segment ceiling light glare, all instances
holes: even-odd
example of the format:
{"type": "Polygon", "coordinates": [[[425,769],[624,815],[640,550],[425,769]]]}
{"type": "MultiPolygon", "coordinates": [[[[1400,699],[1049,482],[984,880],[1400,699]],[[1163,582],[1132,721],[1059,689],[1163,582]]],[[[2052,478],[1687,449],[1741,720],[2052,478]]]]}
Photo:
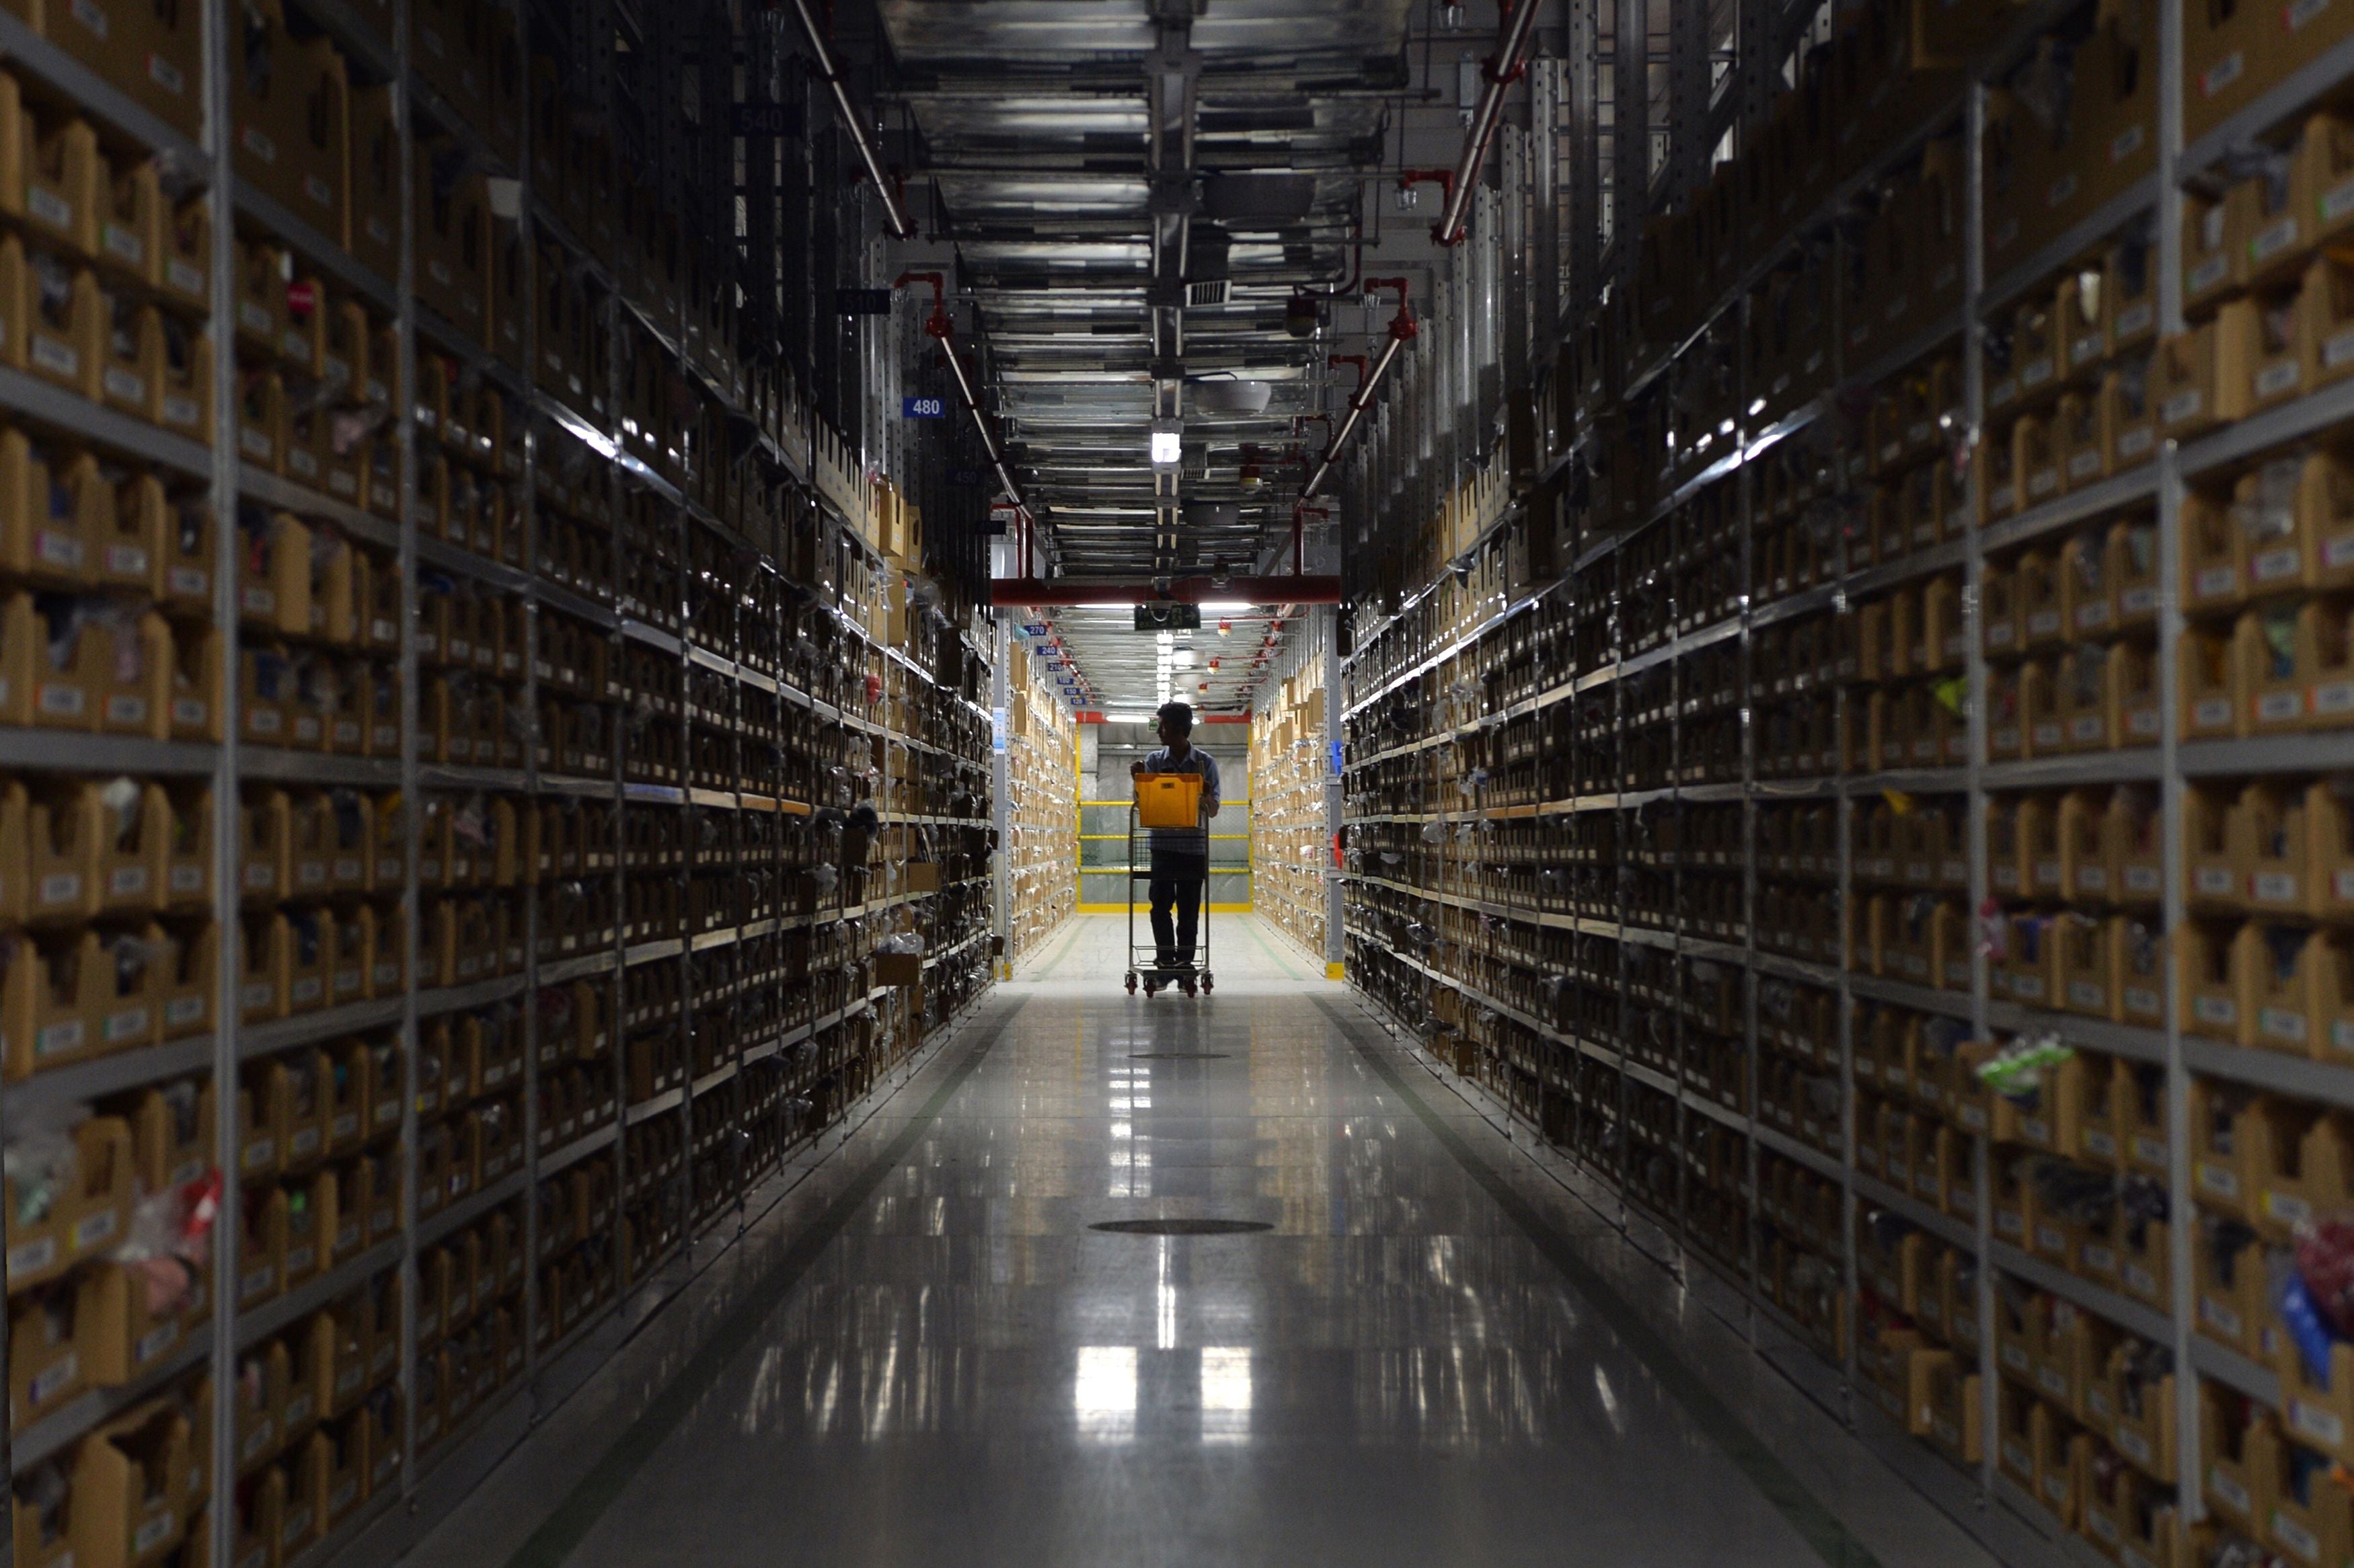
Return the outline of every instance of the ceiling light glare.
{"type": "Polygon", "coordinates": [[[1159,468],[1174,468],[1179,464],[1182,455],[1182,432],[1174,421],[1163,420],[1155,422],[1150,437],[1150,459],[1152,465],[1159,468]]]}
{"type": "Polygon", "coordinates": [[[1230,615],[1245,612],[1252,608],[1248,603],[1240,601],[1203,601],[1197,607],[1205,614],[1230,615]]]}

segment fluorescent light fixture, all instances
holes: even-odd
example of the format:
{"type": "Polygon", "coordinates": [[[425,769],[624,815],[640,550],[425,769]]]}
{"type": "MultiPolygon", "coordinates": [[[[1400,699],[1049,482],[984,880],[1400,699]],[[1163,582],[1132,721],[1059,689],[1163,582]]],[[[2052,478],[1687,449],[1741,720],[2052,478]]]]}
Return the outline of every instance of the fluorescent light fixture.
{"type": "Polygon", "coordinates": [[[1229,615],[1246,612],[1253,608],[1249,603],[1239,601],[1202,601],[1197,608],[1205,615],[1229,615]]]}
{"type": "Polygon", "coordinates": [[[1155,715],[1149,714],[1125,713],[1106,713],[1105,721],[1108,723],[1149,725],[1154,722],[1155,715]]]}
{"type": "Polygon", "coordinates": [[[1150,460],[1155,467],[1172,468],[1179,464],[1182,455],[1182,431],[1173,421],[1164,420],[1157,422],[1151,431],[1150,440],[1150,460]]]}

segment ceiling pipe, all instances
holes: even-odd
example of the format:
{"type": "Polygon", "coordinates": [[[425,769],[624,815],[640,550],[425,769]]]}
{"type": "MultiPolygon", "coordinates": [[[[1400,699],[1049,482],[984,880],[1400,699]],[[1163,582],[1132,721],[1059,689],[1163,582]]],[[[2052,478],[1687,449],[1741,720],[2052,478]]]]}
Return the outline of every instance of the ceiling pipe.
{"type": "Polygon", "coordinates": [[[794,8],[813,55],[816,72],[828,83],[842,120],[855,146],[868,175],[884,206],[885,220],[894,238],[906,239],[916,232],[891,180],[886,176],[865,127],[853,103],[843,77],[808,0],[794,0],[794,8]]]}
{"type": "MultiPolygon", "coordinates": [[[[1312,500],[1332,471],[1338,457],[1405,345],[1417,335],[1418,328],[1411,311],[1406,278],[1367,280],[1368,291],[1395,288],[1399,296],[1399,308],[1388,325],[1389,338],[1370,370],[1364,374],[1358,390],[1348,401],[1347,410],[1301,492],[1300,502],[1312,500]]],[[[1523,0],[1527,8],[1533,9],[1532,0],[1523,0]]]]}
{"type": "Polygon", "coordinates": [[[1349,281],[1340,288],[1328,290],[1317,289],[1302,286],[1295,290],[1295,297],[1310,301],[1337,301],[1354,297],[1361,291],[1364,245],[1363,218],[1361,215],[1354,224],[1356,234],[1352,249],[1352,261],[1349,281]]]}
{"type": "MultiPolygon", "coordinates": [[[[1410,192],[1419,184],[1437,183],[1442,187],[1442,213],[1452,205],[1458,179],[1457,170],[1451,168],[1438,169],[1408,169],[1400,171],[1396,183],[1397,189],[1402,193],[1410,192]]],[[[1435,239],[1438,237],[1439,230],[1434,225],[1433,233],[1435,239]]],[[[1442,238],[1437,241],[1443,245],[1452,242],[1442,238]]]]}
{"type": "Polygon", "coordinates": [[[1133,606],[1169,602],[1193,604],[1234,600],[1254,604],[1336,604],[1341,602],[1341,578],[1337,576],[1281,575],[1264,577],[1193,577],[1170,580],[1165,590],[1156,583],[1095,582],[1070,578],[1002,578],[991,583],[991,604],[1003,607],[1133,606]]]}
{"type": "Polygon", "coordinates": [[[1467,133],[1465,147],[1447,187],[1447,198],[1432,235],[1440,246],[1452,247],[1464,238],[1469,204],[1479,185],[1486,155],[1500,122],[1505,90],[1525,73],[1525,54],[1533,37],[1538,5],[1534,0],[1499,0],[1509,6],[1495,54],[1481,67],[1485,86],[1467,133]]]}

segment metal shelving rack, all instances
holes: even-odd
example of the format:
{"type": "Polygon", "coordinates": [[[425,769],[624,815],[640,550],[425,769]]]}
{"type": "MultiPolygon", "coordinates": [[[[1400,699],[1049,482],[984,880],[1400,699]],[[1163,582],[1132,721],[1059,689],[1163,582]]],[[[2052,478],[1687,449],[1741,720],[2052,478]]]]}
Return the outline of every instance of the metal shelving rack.
{"type": "Polygon", "coordinates": [[[1337,613],[1328,607],[1308,607],[1304,635],[1289,641],[1261,685],[1263,692],[1283,682],[1297,682],[1301,699],[1283,713],[1299,716],[1302,729],[1288,753],[1278,753],[1261,733],[1278,716],[1276,707],[1261,703],[1253,715],[1252,886],[1254,907],[1277,906],[1269,923],[1337,980],[1343,959],[1339,884],[1333,880],[1329,847],[1340,822],[1341,780],[1330,759],[1340,735],[1337,613]],[[1321,725],[1309,724],[1304,694],[1311,691],[1321,697],[1321,725]],[[1299,858],[1299,833],[1310,832],[1317,851],[1313,859],[1299,858]]]}
{"type": "MultiPolygon", "coordinates": [[[[1479,810],[1484,817],[1557,820],[1684,803],[1744,802],[1747,933],[1736,943],[1449,895],[1362,869],[1347,876],[1350,940],[1425,979],[1423,997],[1442,987],[1618,1075],[1622,1129],[1628,1082],[1672,1097],[1680,1129],[1711,1120],[1739,1132],[1751,1154],[1745,1187],[1752,1254],[1739,1268],[1693,1244],[1680,1161],[1678,1203],[1652,1208],[1630,1197],[1606,1162],[1588,1164],[1631,1234],[1748,1330],[1765,1353],[2012,1560],[2084,1561],[2087,1547],[1998,1471],[1995,1335],[1983,1333],[1978,1353],[1986,1456],[1970,1485],[1858,1398],[1852,1318],[1846,1356],[1827,1363],[1758,1292],[1759,1151],[1780,1155],[1839,1184],[1841,1232],[1827,1240],[1858,1299],[1854,1232],[1862,1207],[1882,1208],[1979,1259],[1978,1321],[1991,1325],[1998,1270],[2171,1350],[2179,1469],[2172,1498],[2181,1530],[2206,1517],[2198,1395],[2201,1379],[2221,1382],[2286,1414],[2277,1373],[2197,1331],[2190,1104],[2193,1078],[2225,1081],[2336,1107],[2354,1106],[2354,1069],[2185,1033],[2179,956],[2169,948],[2164,1027],[2137,1027],[2027,1007],[1996,995],[1987,956],[1974,941],[1967,989],[1930,989],[1765,951],[1756,940],[1758,810],[1779,801],[1837,802],[1842,947],[1855,919],[1855,805],[1887,790],[1952,795],[1968,810],[1970,909],[1988,902],[1987,803],[2018,790],[2141,781],[2162,791],[2164,929],[2180,931],[2188,916],[2182,804],[2190,780],[2328,773],[2354,763],[2345,734],[2194,741],[2183,738],[2177,654],[2187,625],[2176,594],[2187,482],[2354,419],[2354,384],[2339,382],[2188,440],[2160,440],[2154,460],[1888,564],[1840,570],[1829,583],[1761,603],[1752,585],[1738,613],[1486,715],[1490,725],[1549,708],[1667,664],[1681,681],[1690,655],[1727,638],[1742,641],[1748,701],[1756,700],[1751,644],[1757,632],[1794,616],[1836,609],[1928,575],[1963,570],[1968,753],[1962,765],[1778,780],[1759,776],[1756,718],[1744,714],[1742,783],[1628,791],[1479,810]],[[2079,1047],[2165,1068],[2170,1139],[2168,1312],[2073,1275],[1996,1237],[1987,1200],[1971,1224],[1942,1213],[1857,1167],[1854,1009],[1868,1000],[1967,1021],[1977,1040],[2049,1030],[2079,1047]],[[2011,762],[1988,756],[1988,673],[1979,620],[1988,559],[2133,508],[2157,508],[2158,740],[2140,748],[2011,762]],[[1625,955],[1642,943],[1744,969],[1749,1111],[1738,1111],[1602,1042],[1563,1032],[1384,938],[1367,901],[1382,893],[1546,928],[1617,938],[1621,1018],[1629,1007],[1625,955]],[[1803,980],[1838,996],[1842,1122],[1837,1157],[1792,1138],[1760,1118],[1758,986],[1772,978],[1803,980]]],[[[2113,236],[2140,225],[2153,231],[2159,334],[2183,329],[2182,187],[2354,78],[2354,43],[2331,44],[2211,133],[2185,143],[2182,9],[2158,6],[2157,169],[1994,278],[1982,273],[1988,201],[1981,138],[1991,83],[2073,6],[2050,0],[2019,8],[2016,26],[1965,74],[1965,87],[1744,270],[1675,344],[1625,376],[1630,397],[1704,343],[1711,323],[1744,320],[1755,286],[1887,170],[1946,130],[1959,129],[1967,155],[1968,229],[1962,311],[1862,365],[1845,364],[1845,332],[1832,331],[1840,391],[1764,430],[1736,430],[1731,454],[1676,487],[1634,528],[1576,543],[1556,581],[1499,595],[1459,615],[1456,630],[1394,673],[1362,668],[1384,628],[1401,623],[1440,583],[1356,620],[1344,718],[1356,718],[1405,682],[1468,649],[1501,644],[1515,617],[1579,589],[1583,575],[1710,484],[1738,483],[1744,554],[1758,526],[1751,474],[1760,453],[1935,351],[1961,349],[1967,433],[1975,444],[1988,422],[1985,340],[1999,313],[2113,236]]],[[[1376,451],[1355,458],[1347,506],[1351,528],[1411,539],[1416,500],[1376,451]]],[[[1582,231],[1541,241],[1570,289],[1568,323],[1582,328],[1605,279],[1631,277],[1634,247],[1618,241],[1606,257],[1582,231]]],[[[1531,193],[1535,212],[1595,216],[1602,120],[1564,126],[1565,201],[1551,188],[1531,193]]],[[[1693,178],[1632,181],[1623,156],[1608,186],[1622,238],[1693,178]]],[[[1543,108],[1591,115],[1596,91],[1572,62],[1539,60],[1532,72],[1543,108]]],[[[1773,38],[1772,67],[1815,5],[1741,5],[1740,36],[1773,38]]],[[[1349,770],[1454,742],[1462,731],[1354,747],[1349,770]]],[[[1349,826],[1410,824],[1473,813],[1426,800],[1422,810],[1357,815],[1349,826]]],[[[1693,143],[1691,108],[1670,96],[1670,151],[1693,143]]],[[[1593,0],[1571,0],[1568,37],[1595,37],[1593,0]]],[[[1745,46],[1730,69],[1731,92],[1743,92],[1759,63],[1745,46]]],[[[1576,430],[1537,475],[1548,482],[1590,433],[1576,430]]],[[[1992,1140],[1979,1132],[1973,1155],[1982,1193],[1991,1173],[1992,1140]]],[[[1621,114],[1619,153],[1652,126],[1621,114]]],[[[1530,357],[1542,365],[1558,347],[1542,323],[1530,357]]],[[[1620,698],[1598,744],[1628,732],[1620,698]]],[[[1979,464],[1970,464],[1962,502],[1976,512],[1979,464]]],[[[1399,1028],[1420,1035],[1426,1017],[1392,1015],[1399,1028]]],[[[1762,96],[1732,116],[1758,124],[1762,96]]],[[[1690,1066],[1680,1022],[1674,1053],[1690,1066]]],[[[1705,145],[1724,128],[1712,112],[1705,145]]]]}
{"type": "MultiPolygon", "coordinates": [[[[349,0],[288,0],[362,72],[399,96],[400,276],[387,279],[237,175],[228,137],[237,43],[228,7],[203,6],[203,143],[192,143],[15,16],[0,15],[0,52],[9,71],[97,122],[110,143],[164,154],[209,195],[213,428],[209,447],[108,409],[34,376],[0,367],[0,410],[208,486],[215,527],[211,624],[223,650],[219,742],[0,728],[0,770],[179,778],[210,784],[217,1024],[207,1034],[102,1056],[7,1084],[0,1096],[14,1112],[51,1109],[209,1072],[221,1190],[210,1255],[210,1320],[184,1347],[123,1385],[89,1391],[0,1442],[12,1477],[62,1454],[100,1424],[208,1368],[214,1390],[235,1388],[240,1353],[388,1270],[399,1275],[398,1385],[404,1425],[392,1477],[331,1530],[289,1531],[281,1552],[290,1568],[311,1568],[352,1548],[377,1562],[406,1549],[620,1342],[798,1179],[792,1152],[825,1137],[822,1122],[800,1122],[780,1139],[781,1158],[753,1169],[737,1154],[726,1202],[697,1216],[692,1158],[677,1175],[684,1226],[662,1256],[631,1277],[621,1261],[601,1304],[543,1344],[538,1192],[543,1181],[610,1150],[617,1165],[616,1196],[601,1218],[618,1254],[626,1186],[623,1123],[673,1111],[691,1149],[693,1105],[741,1071],[896,994],[881,988],[741,1050],[737,1060],[647,1104],[631,1107],[618,1022],[605,1056],[614,1082],[611,1119],[560,1146],[541,1147],[538,1004],[543,987],[599,980],[612,1019],[624,969],[638,961],[678,964],[684,1028],[692,1022],[691,957],[757,935],[908,907],[934,895],[907,892],[632,948],[620,939],[624,853],[614,853],[615,929],[603,948],[543,961],[536,926],[540,899],[526,896],[520,972],[364,1001],[250,1025],[239,1021],[240,788],[259,780],[392,790],[412,804],[433,789],[611,802],[617,828],[631,805],[693,814],[761,810],[808,817],[811,802],[631,783],[620,741],[602,776],[542,775],[537,743],[541,611],[553,610],[745,687],[777,693],[836,733],[887,738],[981,769],[986,760],[891,730],[723,654],[650,627],[540,575],[537,447],[544,430],[560,429],[604,456],[602,484],[658,493],[677,529],[728,526],[625,450],[618,429],[599,429],[420,302],[415,285],[415,144],[420,114],[458,140],[481,169],[513,182],[528,300],[543,233],[607,284],[602,331],[616,335],[625,313],[658,337],[676,367],[754,429],[770,461],[825,509],[826,524],[880,573],[889,564],[818,473],[806,407],[780,443],[736,387],[719,386],[682,351],[689,325],[649,322],[531,190],[530,114],[519,113],[517,154],[510,164],[411,67],[411,0],[372,6],[392,35],[383,38],[349,0]],[[362,1032],[396,1037],[402,1052],[398,1233],[253,1308],[240,1310],[239,1072],[254,1062],[362,1032]],[[394,554],[399,575],[399,755],[348,758],[244,743],[238,698],[239,503],[281,509],[394,554]],[[272,238],[393,321],[398,360],[389,431],[399,451],[398,523],[259,468],[241,458],[236,294],[239,230],[272,238]],[[419,573],[429,567],[522,600],[525,640],[513,682],[529,718],[519,767],[472,767],[424,760],[419,735],[419,573]],[[521,1366],[450,1430],[418,1432],[421,1252],[494,1212],[517,1208],[522,1268],[521,1366]],[[520,1007],[522,1139],[518,1164],[427,1213],[418,1190],[422,1023],[505,1001],[520,1007]],[[420,343],[501,387],[527,418],[507,471],[525,543],[521,568],[425,535],[419,524],[420,343]]],[[[212,1401],[211,1469],[186,1510],[207,1522],[207,1561],[239,1562],[237,1401],[212,1401]]],[[[404,838],[398,937],[413,961],[420,951],[420,837],[412,813],[404,838]]],[[[842,637],[868,662],[928,686],[945,683],[831,607],[842,637]]],[[[949,963],[986,980],[985,926],[932,951],[926,972],[949,963]]],[[[917,1016],[874,1083],[909,1070],[927,1042],[917,1016]]],[[[529,8],[509,0],[495,14],[514,26],[520,59],[532,58],[529,8]]],[[[885,815],[886,823],[979,830],[987,819],[885,815]]],[[[524,364],[536,364],[536,309],[520,345],[524,364]]],[[[982,652],[965,630],[949,628],[959,656],[982,652]]],[[[748,541],[773,573],[778,541],[748,541]]],[[[982,722],[987,711],[951,688],[948,696],[982,722]]],[[[14,1559],[14,1531],[0,1537],[0,1565],[14,1559]]]]}
{"type": "Polygon", "coordinates": [[[1078,912],[1082,785],[1078,726],[1069,705],[1044,678],[1025,636],[1011,619],[1000,620],[997,655],[992,667],[994,723],[993,822],[1001,847],[996,864],[996,927],[999,978],[1011,979],[1015,965],[1038,952],[1078,912]]]}

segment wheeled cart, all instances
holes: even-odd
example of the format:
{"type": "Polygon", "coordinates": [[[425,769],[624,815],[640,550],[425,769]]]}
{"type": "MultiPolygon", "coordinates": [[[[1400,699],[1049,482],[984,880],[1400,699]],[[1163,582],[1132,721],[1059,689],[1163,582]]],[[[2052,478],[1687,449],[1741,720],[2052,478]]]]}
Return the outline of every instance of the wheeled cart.
{"type": "Polygon", "coordinates": [[[1159,951],[1149,925],[1150,870],[1150,834],[1152,824],[1143,823],[1138,804],[1131,802],[1128,815],[1127,860],[1129,966],[1125,987],[1131,995],[1141,986],[1148,998],[1173,984],[1190,997],[1214,991],[1211,955],[1209,882],[1206,868],[1197,924],[1199,965],[1167,970],[1159,967],[1159,951]],[[1148,929],[1145,947],[1139,948],[1135,927],[1138,902],[1135,892],[1140,884],[1147,888],[1148,929]]]}

